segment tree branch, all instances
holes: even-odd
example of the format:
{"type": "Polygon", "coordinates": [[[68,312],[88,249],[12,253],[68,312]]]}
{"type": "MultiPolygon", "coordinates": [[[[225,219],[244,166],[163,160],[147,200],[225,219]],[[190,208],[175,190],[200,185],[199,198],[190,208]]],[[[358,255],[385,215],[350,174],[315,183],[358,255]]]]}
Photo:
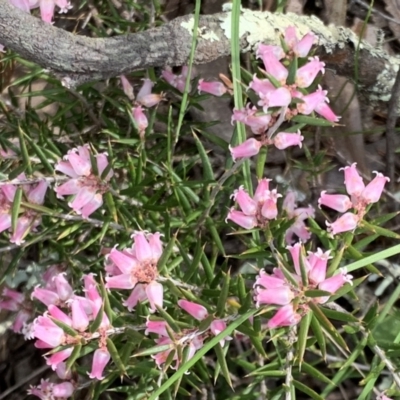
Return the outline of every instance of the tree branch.
{"type": "MultiPolygon", "coordinates": [[[[189,15],[178,18],[160,27],[137,33],[108,38],[92,38],[76,35],[44,23],[37,18],[25,13],[9,4],[8,0],[0,0],[0,42],[18,53],[23,57],[40,65],[62,80],[65,85],[72,87],[87,81],[107,79],[137,69],[152,67],[176,66],[188,64],[192,36],[193,16],[189,15]]],[[[247,10],[243,10],[240,21],[241,51],[246,52],[255,48],[258,43],[279,44],[279,37],[287,26],[294,25],[301,35],[311,30],[317,35],[319,48],[317,53],[327,63],[327,67],[333,69],[339,74],[350,78],[354,77],[355,53],[359,39],[351,30],[342,27],[326,26],[316,17],[300,16],[292,14],[275,14],[247,10]]],[[[371,101],[388,101],[400,62],[400,58],[387,55],[383,50],[362,42],[358,56],[359,74],[359,84],[371,101]]],[[[195,57],[196,64],[209,62],[230,53],[230,11],[200,17],[197,49],[195,57]]]]}

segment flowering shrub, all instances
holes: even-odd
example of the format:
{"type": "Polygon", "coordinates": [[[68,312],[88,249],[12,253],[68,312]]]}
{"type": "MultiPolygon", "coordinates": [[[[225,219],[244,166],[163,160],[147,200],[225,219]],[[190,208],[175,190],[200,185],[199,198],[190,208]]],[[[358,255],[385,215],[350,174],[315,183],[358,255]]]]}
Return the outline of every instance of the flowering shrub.
{"type": "MultiPolygon", "coordinates": [[[[379,273],[376,262],[400,252],[390,241],[400,236],[384,226],[397,213],[377,214],[376,209],[384,210],[383,192],[388,179],[380,172],[367,184],[353,163],[344,167],[344,183],[332,193],[320,184],[315,200],[298,185],[294,174],[273,172],[265,147],[273,145],[279,152],[296,145],[304,151],[290,168],[306,171],[306,182],[322,182],[327,154],[312,155],[304,138],[313,126],[333,126],[340,120],[329,107],[328,92],[323,87],[324,64],[312,51],[319,38],[310,32],[300,37],[293,26],[282,31],[280,46],[259,44],[251,72],[219,81],[192,75],[190,66],[183,66],[179,75],[168,69],[131,73],[109,82],[104,90],[90,84],[82,85],[75,94],[50,81],[53,88],[42,95],[66,105],[45,122],[29,107],[24,115],[8,110],[0,145],[0,252],[10,252],[1,280],[0,309],[11,314],[10,327],[43,351],[44,362],[55,375],[33,382],[28,394],[47,400],[120,395],[132,398],[193,398],[209,396],[213,398],[262,399],[329,398],[338,387],[357,383],[357,398],[388,399],[399,394],[397,351],[398,333],[382,338],[393,322],[390,306],[380,307],[377,301],[364,306],[356,302],[368,274],[379,273]],[[229,145],[209,134],[208,125],[186,115],[217,97],[227,98],[242,86],[246,86],[247,103],[243,108],[237,98],[231,121],[239,127],[229,145]],[[204,136],[226,153],[227,161],[223,169],[200,138],[204,136]],[[251,138],[238,134],[242,123],[248,128],[251,138]],[[344,214],[332,223],[329,209],[344,214]],[[388,247],[378,253],[377,246],[388,247]]],[[[12,2],[24,11],[39,6],[43,20],[51,22],[55,5],[66,12],[69,2],[12,2]]],[[[387,304],[394,308],[399,294],[397,288],[387,304]]],[[[121,20],[119,30],[128,24],[121,20]]]]}

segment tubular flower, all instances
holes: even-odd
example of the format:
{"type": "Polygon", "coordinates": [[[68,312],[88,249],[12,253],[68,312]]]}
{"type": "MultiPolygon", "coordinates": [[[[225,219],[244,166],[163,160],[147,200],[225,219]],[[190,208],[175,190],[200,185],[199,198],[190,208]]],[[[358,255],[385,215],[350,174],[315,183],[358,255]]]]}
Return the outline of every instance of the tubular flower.
{"type": "Polygon", "coordinates": [[[326,222],[328,227],[328,231],[334,235],[340,233],[354,230],[363,219],[368,205],[378,202],[382,194],[385,185],[389,178],[375,171],[376,176],[366,187],[356,168],[356,162],[351,165],[341,169],[344,170],[346,190],[349,196],[340,194],[328,194],[323,190],[318,201],[320,207],[325,206],[339,212],[345,213],[333,223],[326,222]],[[355,212],[346,212],[351,209],[355,212]]]}
{"type": "Polygon", "coordinates": [[[277,204],[277,199],[282,196],[277,193],[276,189],[270,190],[269,185],[270,180],[266,179],[260,180],[253,198],[250,196],[242,186],[235,190],[231,197],[233,197],[240,207],[241,211],[235,210],[233,207],[229,212],[226,221],[230,219],[244,229],[251,229],[258,226],[262,227],[266,225],[268,221],[276,218],[278,213],[277,204]]]}
{"type": "Polygon", "coordinates": [[[159,233],[151,234],[147,234],[143,232],[138,232],[133,235],[134,243],[132,248],[119,251],[114,247],[106,257],[106,270],[108,273],[106,287],[109,289],[133,289],[130,296],[124,303],[130,311],[136,307],[137,303],[143,301],[147,298],[150,304],[150,311],[156,312],[156,306],[163,307],[163,287],[157,280],[158,275],[157,266],[158,261],[162,253],[162,246],[159,233]]]}
{"type": "Polygon", "coordinates": [[[98,174],[95,174],[91,162],[89,145],[83,145],[71,150],[68,153],[64,158],[64,161],[60,161],[54,168],[72,178],[54,189],[57,194],[57,197],[62,198],[66,195],[71,195],[75,197],[68,204],[74,211],[86,218],[100,207],[103,203],[102,195],[108,190],[108,182],[113,175],[113,170],[109,169],[107,175],[102,177],[103,172],[108,168],[109,164],[107,153],[101,153],[94,156],[98,174]]]}
{"type": "Polygon", "coordinates": [[[315,252],[308,252],[307,258],[304,254],[304,249],[300,243],[296,243],[295,245],[286,247],[290,253],[292,260],[294,273],[291,274],[291,278],[286,275],[278,268],[274,268],[273,273],[269,274],[261,270],[254,284],[254,300],[257,307],[264,305],[273,305],[278,307],[278,311],[268,323],[268,328],[274,328],[293,325],[298,323],[307,312],[309,308],[308,303],[313,302],[317,304],[325,303],[329,300],[329,296],[314,297],[310,298],[305,295],[306,290],[321,290],[333,294],[345,284],[348,283],[352,284],[352,276],[347,274],[345,269],[340,269],[338,273],[330,277],[326,277],[328,260],[331,258],[329,251],[324,252],[320,249],[315,252]],[[302,271],[303,267],[306,278],[303,282],[302,271]]]}

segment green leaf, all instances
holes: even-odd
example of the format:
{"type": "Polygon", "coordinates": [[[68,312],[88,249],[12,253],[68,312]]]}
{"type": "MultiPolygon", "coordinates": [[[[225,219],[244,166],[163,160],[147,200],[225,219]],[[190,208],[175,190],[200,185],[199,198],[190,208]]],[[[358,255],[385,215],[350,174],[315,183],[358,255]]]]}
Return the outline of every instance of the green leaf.
{"type": "Polygon", "coordinates": [[[319,322],[326,331],[330,336],[332,340],[344,350],[348,351],[348,347],[345,341],[336,329],[332,324],[327,318],[321,310],[319,306],[312,302],[307,303],[311,309],[319,322]]]}
{"type": "Polygon", "coordinates": [[[162,307],[156,306],[158,311],[163,319],[165,320],[170,327],[175,333],[179,333],[180,332],[180,328],[179,327],[175,321],[162,307]]]}
{"type": "Polygon", "coordinates": [[[328,127],[336,126],[339,124],[336,124],[325,119],[313,117],[302,115],[296,115],[296,116],[292,118],[292,121],[300,123],[303,123],[307,125],[317,126],[328,127]]]}
{"type": "Polygon", "coordinates": [[[349,313],[346,313],[330,309],[324,307],[320,307],[321,311],[330,319],[333,319],[349,323],[354,323],[359,324],[360,320],[349,313]]]}
{"type": "Polygon", "coordinates": [[[298,336],[297,347],[297,355],[299,366],[300,369],[303,361],[304,355],[306,348],[308,336],[308,333],[312,318],[313,318],[313,313],[314,312],[310,311],[301,319],[298,336]]]}
{"type": "Polygon", "coordinates": [[[13,233],[15,233],[17,229],[17,224],[20,212],[21,201],[22,199],[23,191],[22,187],[19,186],[16,191],[14,196],[11,213],[12,229],[13,233]]]}
{"type": "Polygon", "coordinates": [[[26,170],[30,176],[32,174],[32,170],[30,158],[26,145],[24,138],[24,133],[21,128],[20,126],[18,130],[19,134],[19,139],[21,155],[23,162],[24,167],[25,165],[26,170]]]}
{"type": "Polygon", "coordinates": [[[332,293],[330,292],[325,291],[317,289],[313,289],[311,290],[307,290],[304,292],[305,296],[313,298],[322,297],[326,297],[326,296],[330,297],[332,293]]]}
{"type": "Polygon", "coordinates": [[[159,272],[163,272],[165,269],[167,263],[172,253],[176,240],[176,235],[178,234],[175,234],[164,249],[162,254],[157,264],[157,268],[159,272]]]}
{"type": "Polygon", "coordinates": [[[174,343],[169,343],[171,344],[167,344],[154,346],[150,348],[142,350],[140,350],[132,355],[132,357],[138,357],[147,356],[170,350],[174,349],[174,343]]]}
{"type": "Polygon", "coordinates": [[[118,222],[118,216],[116,207],[113,196],[110,192],[106,192],[104,195],[104,198],[108,209],[113,219],[117,224],[118,222]]]}
{"type": "Polygon", "coordinates": [[[120,375],[121,376],[122,376],[126,373],[126,369],[121,359],[117,349],[115,345],[111,339],[107,337],[106,342],[107,340],[107,348],[113,360],[119,371],[120,375]]]}
{"type": "Polygon", "coordinates": [[[233,391],[232,381],[231,383],[229,368],[226,361],[226,356],[228,348],[228,346],[227,346],[223,349],[220,344],[219,342],[214,348],[215,351],[217,356],[218,364],[217,363],[218,368],[216,367],[215,371],[214,380],[214,384],[215,384],[218,378],[219,370],[223,373],[222,374],[230,387],[233,391]]]}
{"type": "Polygon", "coordinates": [[[219,317],[223,317],[225,313],[225,309],[227,300],[229,294],[230,278],[230,272],[228,271],[225,275],[221,290],[221,294],[218,300],[216,314],[219,317]]]}
{"type": "Polygon", "coordinates": [[[66,368],[68,372],[72,367],[77,359],[80,358],[81,354],[82,346],[81,344],[77,344],[76,346],[75,344],[71,354],[68,358],[66,364],[66,368]]]}
{"type": "Polygon", "coordinates": [[[77,331],[67,324],[51,316],[48,317],[60,328],[68,335],[74,337],[78,337],[79,335],[78,331],[77,331]]]}
{"type": "Polygon", "coordinates": [[[365,227],[366,229],[374,234],[378,234],[382,236],[391,238],[400,239],[400,235],[388,229],[386,229],[376,225],[372,225],[364,220],[362,222],[362,227],[365,227]]]}
{"type": "Polygon", "coordinates": [[[374,254],[366,257],[353,263],[347,265],[346,268],[348,272],[351,272],[364,267],[377,261],[388,258],[395,255],[400,253],[400,244],[399,244],[374,254]]]}
{"type": "Polygon", "coordinates": [[[303,362],[301,366],[301,368],[302,372],[319,380],[322,382],[333,385],[335,385],[333,381],[326,377],[326,375],[322,372],[315,368],[311,365],[305,362],[303,362]]]}
{"type": "Polygon", "coordinates": [[[324,398],[319,395],[313,390],[311,389],[307,386],[300,382],[296,380],[294,380],[292,381],[295,388],[301,391],[311,398],[311,399],[318,400],[325,400],[324,398]]]}
{"type": "Polygon", "coordinates": [[[198,137],[192,129],[192,134],[195,140],[195,143],[201,159],[203,171],[203,178],[208,181],[215,181],[214,174],[210,161],[210,159],[202,143],[199,139],[198,137]]]}

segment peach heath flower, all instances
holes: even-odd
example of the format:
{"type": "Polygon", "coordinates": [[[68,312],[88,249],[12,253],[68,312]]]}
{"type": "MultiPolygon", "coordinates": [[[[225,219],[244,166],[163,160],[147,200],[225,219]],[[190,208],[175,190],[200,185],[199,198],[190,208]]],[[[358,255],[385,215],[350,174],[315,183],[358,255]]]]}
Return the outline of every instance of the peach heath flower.
{"type": "Polygon", "coordinates": [[[310,32],[305,35],[299,40],[297,36],[296,29],[292,26],[286,28],[284,38],[285,42],[289,48],[294,53],[299,57],[306,57],[310,51],[312,46],[314,43],[316,38],[314,34],[310,32]]]}
{"type": "Polygon", "coordinates": [[[313,290],[318,289],[333,294],[345,284],[348,283],[352,284],[352,276],[347,274],[345,269],[340,269],[337,274],[330,277],[326,277],[328,260],[330,259],[330,251],[324,252],[320,249],[315,252],[308,252],[307,258],[303,254],[304,250],[299,242],[294,245],[287,247],[291,255],[293,264],[294,273],[292,273],[292,279],[288,279],[279,268],[274,268],[273,273],[269,274],[261,270],[254,284],[254,300],[257,307],[264,305],[274,305],[278,307],[278,311],[268,323],[268,327],[273,328],[297,324],[308,311],[309,308],[308,303],[313,302],[319,304],[325,303],[329,300],[329,296],[315,297],[309,298],[304,294],[306,290],[313,290]],[[305,269],[306,279],[304,283],[301,273],[301,265],[305,269]]]}
{"type": "MultiPolygon", "coordinates": [[[[283,132],[279,132],[270,139],[270,138],[264,136],[259,140],[252,138],[248,139],[239,145],[234,147],[229,146],[229,149],[234,162],[235,160],[242,158],[248,158],[258,154],[260,150],[263,146],[273,145],[280,150],[282,150],[292,146],[302,147],[302,142],[304,139],[299,130],[295,133],[283,132]]],[[[265,123],[266,122],[262,121],[261,130],[264,130],[265,123]]]]}
{"type": "Polygon", "coordinates": [[[221,96],[227,92],[227,90],[223,83],[217,81],[209,82],[204,81],[204,79],[200,79],[198,85],[198,89],[199,93],[202,92],[208,93],[218,97],[221,96]]]}
{"type": "Polygon", "coordinates": [[[55,169],[72,178],[54,189],[59,199],[66,195],[74,195],[73,199],[68,204],[72,209],[86,219],[95,211],[102,206],[103,202],[102,196],[108,189],[108,182],[114,174],[112,168],[103,179],[101,176],[109,164],[107,153],[101,153],[94,156],[95,161],[97,165],[98,175],[94,174],[91,162],[89,145],[88,144],[69,150],[63,161],[57,162],[55,169]]]}
{"type": "Polygon", "coordinates": [[[270,180],[265,178],[260,180],[254,195],[253,199],[241,185],[232,195],[232,196],[239,206],[242,211],[236,210],[233,206],[230,210],[225,220],[231,220],[244,229],[251,229],[257,227],[257,226],[262,227],[266,225],[268,221],[276,218],[278,213],[277,204],[277,199],[282,196],[277,193],[277,189],[270,190],[269,185],[270,180]]]}
{"type": "Polygon", "coordinates": [[[36,386],[30,386],[30,389],[27,391],[28,395],[32,395],[37,397],[43,400],[57,400],[66,399],[72,396],[75,391],[75,386],[70,382],[66,381],[58,384],[52,383],[47,380],[42,379],[40,384],[36,386]]]}
{"type": "Polygon", "coordinates": [[[326,222],[328,227],[328,231],[334,235],[340,233],[354,230],[365,215],[367,206],[374,203],[378,202],[382,194],[385,185],[390,179],[379,172],[373,171],[377,175],[366,187],[356,168],[356,162],[351,165],[339,170],[344,170],[346,190],[349,196],[340,194],[327,194],[326,191],[322,191],[318,203],[321,208],[322,205],[339,212],[345,213],[333,223],[326,222]],[[354,213],[346,211],[354,209],[354,213]]]}
{"type": "Polygon", "coordinates": [[[150,307],[151,312],[156,312],[156,306],[163,307],[163,286],[157,280],[158,274],[157,265],[158,261],[162,254],[162,244],[160,240],[160,233],[150,234],[142,232],[138,232],[132,235],[134,242],[131,248],[120,251],[114,247],[106,257],[106,270],[108,274],[106,278],[106,288],[111,289],[133,289],[130,295],[124,304],[130,311],[136,307],[137,303],[149,299],[150,307]]]}

